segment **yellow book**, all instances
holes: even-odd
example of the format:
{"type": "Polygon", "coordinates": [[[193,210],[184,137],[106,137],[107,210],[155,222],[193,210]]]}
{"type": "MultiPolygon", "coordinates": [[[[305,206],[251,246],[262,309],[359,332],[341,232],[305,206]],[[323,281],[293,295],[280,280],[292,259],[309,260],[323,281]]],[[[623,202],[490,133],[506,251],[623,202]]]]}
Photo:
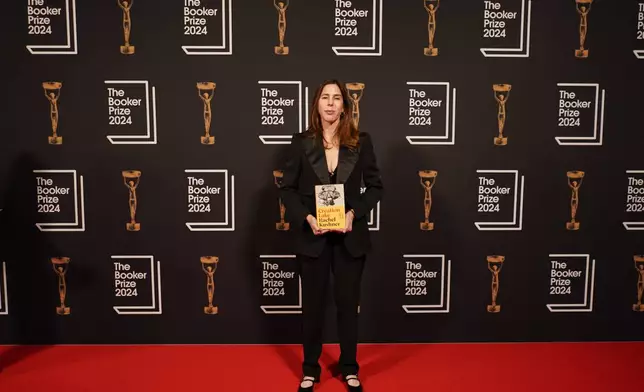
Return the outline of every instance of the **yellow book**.
{"type": "Polygon", "coordinates": [[[345,201],[344,188],[343,184],[325,184],[325,185],[315,185],[316,205],[316,211],[318,227],[322,229],[344,229],[346,224],[345,219],[345,201]]]}

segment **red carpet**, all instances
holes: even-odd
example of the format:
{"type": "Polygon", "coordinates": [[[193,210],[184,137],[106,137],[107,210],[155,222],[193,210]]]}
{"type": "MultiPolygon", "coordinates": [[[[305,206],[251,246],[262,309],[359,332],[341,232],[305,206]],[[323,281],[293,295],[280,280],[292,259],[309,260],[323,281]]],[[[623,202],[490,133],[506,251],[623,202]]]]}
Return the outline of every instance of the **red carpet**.
{"type": "MultiPolygon", "coordinates": [[[[224,391],[285,392],[297,390],[301,352],[299,346],[49,346],[42,347],[0,346],[0,392],[26,391],[138,391],[224,391]]],[[[644,391],[641,372],[644,355],[644,342],[632,343],[429,344],[423,345],[360,345],[359,358],[365,392],[420,391],[541,391],[644,391]]],[[[315,391],[344,391],[342,383],[325,372],[315,391]]],[[[338,355],[338,346],[326,346],[322,357],[323,367],[330,365],[338,355]]]]}

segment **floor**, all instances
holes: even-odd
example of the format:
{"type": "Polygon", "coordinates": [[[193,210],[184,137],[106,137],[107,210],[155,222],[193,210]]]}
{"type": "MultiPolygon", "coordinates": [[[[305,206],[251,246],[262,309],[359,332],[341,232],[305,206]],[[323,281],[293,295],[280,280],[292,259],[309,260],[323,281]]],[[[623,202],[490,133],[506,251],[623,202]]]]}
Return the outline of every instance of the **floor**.
{"type": "MultiPolygon", "coordinates": [[[[263,346],[189,345],[165,346],[0,346],[0,392],[61,391],[261,391],[272,392],[297,391],[301,352],[298,345],[263,346]]],[[[642,370],[644,355],[644,342],[606,343],[407,344],[364,344],[359,347],[360,374],[366,392],[419,391],[549,391],[612,391],[643,391],[642,370]]],[[[324,370],[321,383],[317,385],[315,391],[345,391],[342,383],[324,370]]],[[[337,345],[325,346],[321,361],[323,370],[332,365],[339,352],[337,345]]]]}

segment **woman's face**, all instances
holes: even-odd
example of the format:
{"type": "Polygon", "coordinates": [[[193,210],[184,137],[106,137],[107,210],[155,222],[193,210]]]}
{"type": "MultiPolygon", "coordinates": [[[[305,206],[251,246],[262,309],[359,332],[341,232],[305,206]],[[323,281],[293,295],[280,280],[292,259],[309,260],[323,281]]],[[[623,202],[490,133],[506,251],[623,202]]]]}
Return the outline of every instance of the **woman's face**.
{"type": "Polygon", "coordinates": [[[333,123],[338,120],[343,111],[343,101],[342,94],[339,88],[336,84],[327,84],[323,89],[318,104],[318,111],[322,120],[328,123],[333,123]]]}

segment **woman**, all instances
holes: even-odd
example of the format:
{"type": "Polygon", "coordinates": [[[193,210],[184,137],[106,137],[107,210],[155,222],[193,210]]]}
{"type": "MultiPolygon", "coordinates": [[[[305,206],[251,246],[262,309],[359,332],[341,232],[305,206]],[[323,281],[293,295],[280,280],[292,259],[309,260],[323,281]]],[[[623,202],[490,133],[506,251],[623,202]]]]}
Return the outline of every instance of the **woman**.
{"type": "Polygon", "coordinates": [[[312,391],[315,383],[319,382],[321,369],[318,362],[322,349],[322,328],[324,324],[325,298],[330,270],[334,275],[334,290],[341,354],[339,360],[339,370],[350,391],[363,391],[358,375],[359,367],[357,361],[358,309],[360,293],[360,283],[367,252],[372,248],[367,223],[368,215],[382,197],[383,187],[370,135],[357,129],[352,120],[350,99],[344,84],[335,80],[325,81],[318,89],[312,105],[310,127],[306,132],[294,134],[285,166],[281,192],[289,219],[295,232],[295,249],[302,285],[304,355],[302,380],[299,388],[300,392],[312,391]],[[315,185],[332,183],[344,184],[346,219],[345,229],[332,231],[319,229],[316,219],[315,185]],[[360,193],[361,179],[366,189],[364,193],[360,193]]]}

